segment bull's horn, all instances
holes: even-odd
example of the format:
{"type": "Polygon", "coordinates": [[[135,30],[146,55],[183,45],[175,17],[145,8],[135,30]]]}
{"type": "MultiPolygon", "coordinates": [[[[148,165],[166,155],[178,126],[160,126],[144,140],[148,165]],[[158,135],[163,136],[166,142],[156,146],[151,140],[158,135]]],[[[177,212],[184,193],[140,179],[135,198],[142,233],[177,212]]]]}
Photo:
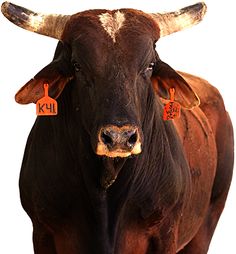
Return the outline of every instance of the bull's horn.
{"type": "Polygon", "coordinates": [[[60,40],[66,24],[70,17],[70,15],[64,15],[48,14],[36,13],[32,11],[22,7],[13,4],[9,2],[4,2],[1,7],[1,10],[5,17],[15,24],[16,25],[25,29],[40,34],[55,38],[60,40]]]}
{"type": "Polygon", "coordinates": [[[174,12],[165,13],[161,14],[150,14],[155,21],[158,25],[160,29],[160,37],[161,37],[172,34],[172,33],[180,31],[186,28],[192,27],[194,25],[199,23],[203,18],[206,12],[207,8],[206,4],[204,2],[200,2],[193,5],[186,7],[174,12]]]}

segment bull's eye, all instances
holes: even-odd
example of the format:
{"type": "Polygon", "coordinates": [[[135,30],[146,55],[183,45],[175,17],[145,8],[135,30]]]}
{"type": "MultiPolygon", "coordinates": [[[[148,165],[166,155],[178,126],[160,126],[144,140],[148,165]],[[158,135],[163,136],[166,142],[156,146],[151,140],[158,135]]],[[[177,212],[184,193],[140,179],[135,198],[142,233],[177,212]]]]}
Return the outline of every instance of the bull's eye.
{"type": "Polygon", "coordinates": [[[154,68],[155,64],[156,63],[152,62],[147,66],[149,67],[146,67],[142,73],[142,76],[145,78],[147,78],[151,76],[154,68]]]}
{"type": "Polygon", "coordinates": [[[153,71],[153,69],[155,65],[154,61],[153,63],[152,61],[147,68],[146,71],[153,71]]]}
{"type": "Polygon", "coordinates": [[[73,63],[74,69],[77,73],[78,72],[81,70],[81,67],[79,63],[75,62],[73,63]]]}

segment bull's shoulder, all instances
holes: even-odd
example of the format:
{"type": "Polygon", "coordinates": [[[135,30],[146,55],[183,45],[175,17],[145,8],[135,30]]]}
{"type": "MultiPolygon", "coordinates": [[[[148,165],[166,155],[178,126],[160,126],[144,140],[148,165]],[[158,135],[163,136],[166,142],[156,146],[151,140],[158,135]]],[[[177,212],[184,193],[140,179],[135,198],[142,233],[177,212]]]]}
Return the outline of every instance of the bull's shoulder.
{"type": "MultiPolygon", "coordinates": [[[[224,102],[222,97],[220,93],[217,88],[216,88],[207,81],[199,77],[182,72],[178,72],[188,83],[199,97],[200,99],[200,106],[194,109],[191,113],[192,114],[199,118],[200,112],[204,118],[204,122],[208,122],[212,131],[215,137],[219,134],[219,130],[222,130],[222,123],[226,129],[231,129],[231,123],[230,118],[225,108],[224,102]]],[[[219,136],[218,140],[221,138],[219,136]]],[[[226,131],[228,130],[223,130],[226,131]]]]}

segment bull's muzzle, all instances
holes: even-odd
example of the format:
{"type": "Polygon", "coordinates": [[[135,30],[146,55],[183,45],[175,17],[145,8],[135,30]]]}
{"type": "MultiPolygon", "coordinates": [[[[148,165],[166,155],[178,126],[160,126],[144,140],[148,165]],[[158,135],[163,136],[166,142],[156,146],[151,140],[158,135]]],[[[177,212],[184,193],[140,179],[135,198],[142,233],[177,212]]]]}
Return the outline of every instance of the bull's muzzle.
{"type": "Polygon", "coordinates": [[[127,125],[121,127],[115,126],[111,125],[113,126],[108,126],[101,128],[98,134],[98,142],[96,152],[99,155],[115,158],[113,157],[127,157],[134,154],[138,154],[141,153],[141,137],[139,129],[135,126],[127,125]]]}

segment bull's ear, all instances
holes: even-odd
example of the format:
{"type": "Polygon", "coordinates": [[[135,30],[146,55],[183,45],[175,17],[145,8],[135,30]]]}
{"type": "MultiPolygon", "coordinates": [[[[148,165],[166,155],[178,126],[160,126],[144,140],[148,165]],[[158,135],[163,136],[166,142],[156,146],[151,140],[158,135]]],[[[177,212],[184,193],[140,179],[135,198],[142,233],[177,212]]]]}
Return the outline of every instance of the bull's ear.
{"type": "Polygon", "coordinates": [[[73,77],[73,73],[70,66],[69,60],[66,56],[68,52],[66,53],[62,42],[59,42],[55,53],[54,60],[50,64],[45,67],[32,79],[25,84],[17,93],[15,97],[16,102],[22,104],[35,103],[44,96],[44,83],[48,83],[49,87],[49,96],[55,99],[60,95],[63,90],[65,86],[73,77]]]}
{"type": "Polygon", "coordinates": [[[169,100],[169,89],[171,88],[175,88],[175,101],[179,102],[182,107],[187,109],[191,109],[197,106],[199,106],[200,102],[199,98],[196,93],[192,90],[191,86],[186,82],[182,76],[181,76],[173,69],[167,64],[159,60],[158,60],[154,69],[152,77],[152,81],[154,89],[163,101],[169,100]]]}

